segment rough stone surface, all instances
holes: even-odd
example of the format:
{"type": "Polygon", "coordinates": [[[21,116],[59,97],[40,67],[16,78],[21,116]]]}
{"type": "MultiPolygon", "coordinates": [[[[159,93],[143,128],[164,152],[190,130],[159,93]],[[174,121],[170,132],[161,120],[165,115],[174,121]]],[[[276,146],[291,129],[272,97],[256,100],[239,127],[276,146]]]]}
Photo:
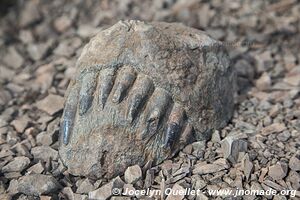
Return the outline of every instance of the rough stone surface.
{"type": "Polygon", "coordinates": [[[42,194],[50,194],[57,191],[57,190],[61,188],[61,185],[58,183],[54,177],[47,175],[36,174],[32,174],[32,175],[25,176],[19,179],[18,182],[18,191],[25,194],[29,195],[38,196],[42,194]]]}
{"type": "Polygon", "coordinates": [[[65,106],[61,124],[60,155],[63,162],[68,168],[69,172],[75,175],[81,175],[93,177],[111,177],[124,172],[127,167],[136,164],[143,166],[147,161],[154,160],[153,164],[158,164],[174,155],[194,138],[199,139],[207,139],[207,133],[226,125],[233,112],[233,97],[235,85],[235,74],[222,44],[214,40],[203,32],[179,24],[159,23],[147,23],[139,21],[122,21],[99,33],[85,46],[77,63],[77,75],[70,84],[67,92],[65,106]]]}
{"type": "Polygon", "coordinates": [[[210,164],[200,163],[199,164],[194,166],[193,173],[194,174],[198,174],[202,175],[205,174],[214,173],[227,169],[229,166],[225,159],[218,159],[220,160],[216,160],[214,163],[210,164]]]}
{"type": "Polygon", "coordinates": [[[235,135],[230,135],[232,136],[227,136],[222,142],[222,147],[224,155],[225,158],[229,160],[233,163],[235,163],[238,161],[238,157],[240,152],[246,152],[247,150],[248,145],[246,141],[242,139],[235,135]]]}
{"type": "Polygon", "coordinates": [[[280,180],[284,178],[287,174],[288,167],[287,164],[278,162],[277,164],[276,162],[276,164],[269,167],[269,176],[273,178],[275,180],[280,180]]]}
{"type": "Polygon", "coordinates": [[[22,157],[16,157],[10,162],[2,168],[2,172],[20,172],[26,168],[30,163],[30,159],[24,156],[20,156],[22,157]]]}
{"type": "Polygon", "coordinates": [[[172,187],[172,191],[174,191],[174,194],[173,192],[169,195],[168,196],[166,199],[167,200],[180,200],[184,199],[185,195],[184,192],[184,188],[178,184],[176,184],[172,187]]]}
{"type": "Polygon", "coordinates": [[[289,165],[290,169],[297,171],[300,171],[300,155],[295,155],[292,157],[291,158],[289,162],[289,165]]]}
{"type": "Polygon", "coordinates": [[[37,103],[37,107],[42,110],[46,112],[51,115],[55,114],[57,112],[63,108],[63,98],[60,96],[51,94],[37,103]]]}
{"type": "Polygon", "coordinates": [[[142,173],[141,168],[137,165],[133,165],[135,166],[131,166],[126,169],[124,176],[126,182],[129,183],[133,184],[135,183],[142,178],[142,173]]]}
{"type": "Polygon", "coordinates": [[[124,187],[124,182],[119,178],[121,177],[116,177],[108,183],[99,188],[99,189],[89,192],[89,198],[94,199],[101,199],[105,200],[110,198],[113,194],[118,194],[117,195],[120,193],[114,193],[113,190],[113,189],[117,189],[117,191],[122,191],[123,185],[124,187]]]}
{"type": "Polygon", "coordinates": [[[32,148],[31,153],[34,157],[34,159],[39,160],[41,160],[46,161],[50,159],[55,160],[59,159],[58,158],[58,152],[50,147],[48,146],[40,146],[32,148]]]}

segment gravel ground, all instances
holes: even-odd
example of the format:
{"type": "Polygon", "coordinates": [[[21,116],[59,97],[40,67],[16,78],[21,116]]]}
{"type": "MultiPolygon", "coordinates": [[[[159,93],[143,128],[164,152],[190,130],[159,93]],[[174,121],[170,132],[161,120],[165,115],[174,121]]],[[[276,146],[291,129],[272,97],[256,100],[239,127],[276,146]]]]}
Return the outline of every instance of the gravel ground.
{"type": "Polygon", "coordinates": [[[260,1],[244,0],[203,1],[199,0],[166,0],[140,1],[136,0],[108,1],[59,0],[47,1],[32,0],[20,1],[1,1],[0,6],[0,165],[0,199],[86,199],[90,198],[107,199],[191,199],[300,199],[300,63],[300,2],[296,0],[260,1]],[[233,119],[224,129],[214,132],[210,140],[196,142],[184,148],[175,158],[155,167],[145,166],[133,166],[127,169],[125,175],[111,180],[93,180],[68,174],[58,159],[58,133],[60,117],[62,113],[64,92],[75,71],[75,63],[83,47],[96,32],[104,29],[122,19],[137,19],[151,21],[181,22],[187,25],[204,30],[213,37],[225,42],[238,75],[238,93],[236,97],[236,107],[233,119]],[[124,197],[111,197],[111,188],[140,191],[148,188],[164,191],[167,187],[178,191],[187,188],[204,191],[196,195],[171,195],[167,196],[163,193],[147,197],[140,194],[124,197]],[[242,196],[208,195],[209,191],[221,189],[244,190],[263,190],[290,191],[290,195],[277,195],[267,194],[242,196]]]}

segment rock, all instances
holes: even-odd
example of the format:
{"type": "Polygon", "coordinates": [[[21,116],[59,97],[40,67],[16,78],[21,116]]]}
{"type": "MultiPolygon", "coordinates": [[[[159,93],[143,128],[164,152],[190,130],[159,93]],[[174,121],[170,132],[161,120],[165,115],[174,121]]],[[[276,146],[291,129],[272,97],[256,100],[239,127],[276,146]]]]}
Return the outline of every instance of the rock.
{"type": "Polygon", "coordinates": [[[204,135],[209,136],[212,131],[226,125],[233,112],[233,96],[235,89],[235,77],[226,52],[222,44],[200,31],[182,25],[156,22],[150,23],[132,20],[120,22],[110,28],[100,32],[83,48],[82,53],[77,62],[77,72],[70,84],[66,93],[66,102],[61,123],[61,132],[59,153],[70,174],[92,177],[113,177],[124,172],[129,166],[137,165],[143,166],[150,160],[156,165],[171,157],[196,139],[203,139],[204,135]],[[210,108],[203,110],[199,113],[199,108],[210,108]],[[182,50],[173,52],[174,48],[182,50]],[[170,113],[164,115],[168,109],[170,113]]]}
{"type": "Polygon", "coordinates": [[[30,2],[25,4],[25,6],[22,10],[20,20],[20,25],[23,26],[27,26],[31,25],[36,22],[37,22],[41,19],[41,15],[40,14],[37,6],[37,2],[33,1],[30,2]]]}
{"type": "Polygon", "coordinates": [[[226,161],[227,160],[222,159],[218,159],[220,160],[216,160],[214,163],[210,164],[205,164],[201,163],[194,166],[193,173],[194,174],[205,175],[203,174],[215,173],[229,168],[229,166],[226,161]]]}
{"type": "Polygon", "coordinates": [[[282,132],[277,135],[277,139],[280,141],[285,142],[291,137],[291,135],[289,131],[284,131],[282,132]]]}
{"type": "Polygon", "coordinates": [[[238,161],[238,157],[240,152],[246,152],[247,150],[248,145],[246,141],[237,137],[238,136],[233,135],[232,136],[228,136],[222,140],[222,143],[221,143],[224,156],[224,158],[228,159],[229,160],[233,163],[235,163],[238,161]]]}
{"type": "Polygon", "coordinates": [[[292,169],[289,173],[287,179],[286,177],[286,181],[291,183],[293,189],[298,190],[299,192],[300,186],[300,174],[295,171],[292,171],[292,169]]]}
{"type": "Polygon", "coordinates": [[[60,42],[56,49],[54,51],[55,54],[61,56],[70,57],[74,54],[75,54],[76,49],[80,47],[82,44],[82,42],[80,38],[69,38],[71,39],[62,40],[64,41],[60,42]]]}
{"type": "Polygon", "coordinates": [[[124,187],[124,182],[119,178],[121,177],[116,177],[108,183],[98,189],[91,192],[89,192],[89,198],[94,199],[101,199],[105,200],[110,198],[113,194],[116,195],[120,195],[122,191],[123,185],[124,187]]]}
{"type": "Polygon", "coordinates": [[[261,134],[265,136],[276,133],[279,133],[285,130],[286,128],[285,124],[281,123],[275,123],[270,125],[266,127],[265,127],[261,130],[261,134]]]}
{"type": "Polygon", "coordinates": [[[217,131],[214,131],[214,133],[212,135],[211,141],[215,143],[219,143],[221,141],[221,137],[220,136],[219,131],[215,130],[217,131]]]}
{"type": "Polygon", "coordinates": [[[168,198],[167,196],[166,200],[180,200],[184,199],[185,195],[185,189],[181,186],[178,184],[174,184],[173,188],[172,186],[172,191],[170,195],[168,195],[168,198]]]}
{"type": "Polygon", "coordinates": [[[209,198],[204,194],[200,192],[198,195],[197,193],[196,200],[209,200],[209,198]]]}
{"type": "Polygon", "coordinates": [[[10,162],[2,168],[2,172],[20,172],[24,170],[28,165],[29,167],[30,161],[30,159],[26,157],[22,156],[20,157],[16,157],[10,162]]]}
{"type": "Polygon", "coordinates": [[[235,65],[235,68],[237,72],[238,76],[245,77],[251,80],[253,79],[255,75],[254,66],[251,66],[251,65],[248,61],[244,59],[241,59],[237,61],[235,65]]]}
{"type": "Polygon", "coordinates": [[[192,155],[193,155],[198,158],[201,157],[203,157],[203,154],[205,150],[206,146],[206,141],[202,140],[202,141],[193,142],[192,144],[192,148],[193,150],[192,155]]]}
{"type": "Polygon", "coordinates": [[[14,47],[9,47],[8,49],[8,53],[4,56],[3,60],[5,64],[9,67],[13,68],[14,69],[20,68],[23,64],[24,63],[24,59],[18,52],[14,47]]]}
{"type": "Polygon", "coordinates": [[[82,24],[84,25],[79,26],[77,30],[77,34],[81,37],[86,38],[90,38],[96,35],[96,33],[100,31],[100,29],[94,27],[86,24],[82,24]]]}
{"type": "Polygon", "coordinates": [[[0,111],[4,110],[11,99],[12,98],[10,92],[6,90],[3,89],[2,91],[0,88],[0,111]]]}
{"type": "Polygon", "coordinates": [[[52,115],[58,112],[58,111],[62,110],[64,102],[64,98],[58,95],[49,94],[48,96],[41,100],[36,103],[37,108],[46,112],[51,115],[52,115]]]}
{"type": "Polygon", "coordinates": [[[52,144],[54,140],[54,133],[52,134],[50,134],[46,132],[42,132],[38,134],[36,138],[36,141],[38,145],[43,145],[48,146],[52,144]]]}
{"type": "Polygon", "coordinates": [[[284,78],[284,82],[285,82],[293,86],[300,86],[300,73],[296,74],[293,74],[284,78]]]}
{"type": "Polygon", "coordinates": [[[89,192],[94,190],[95,189],[94,185],[90,182],[88,178],[86,178],[78,187],[76,191],[76,193],[82,193],[80,194],[85,193],[89,193],[89,192]]]}
{"type": "MultiPolygon", "coordinates": [[[[14,72],[12,69],[5,67],[4,66],[0,65],[0,83],[3,84],[7,81],[8,81],[12,80],[15,74],[15,70],[14,72]]],[[[4,89],[3,91],[5,91],[4,89]]]]}
{"type": "Polygon", "coordinates": [[[21,173],[19,172],[7,172],[9,173],[5,173],[4,176],[6,179],[16,179],[20,177],[21,175],[21,173]]]}
{"type": "Polygon", "coordinates": [[[263,73],[261,77],[255,82],[257,83],[255,83],[257,88],[262,91],[270,89],[271,85],[271,79],[269,75],[267,74],[269,73],[263,73]]]}
{"type": "Polygon", "coordinates": [[[86,200],[88,199],[87,196],[74,193],[70,187],[66,187],[64,188],[63,188],[62,192],[64,195],[65,199],[72,200],[86,200]]]}
{"type": "Polygon", "coordinates": [[[264,182],[263,180],[263,184],[264,184],[278,191],[281,191],[285,189],[284,187],[278,184],[273,181],[269,180],[265,180],[264,182]]]}
{"type": "Polygon", "coordinates": [[[139,180],[142,178],[142,173],[141,168],[137,165],[133,165],[135,166],[131,166],[126,169],[124,176],[126,183],[134,184],[139,180]]]}
{"type": "Polygon", "coordinates": [[[50,196],[40,196],[40,200],[51,200],[53,198],[50,196]]]}
{"type": "Polygon", "coordinates": [[[154,170],[148,169],[150,170],[147,170],[145,179],[144,184],[144,188],[150,188],[150,187],[154,182],[154,170]]]}
{"type": "Polygon", "coordinates": [[[287,200],[287,198],[285,196],[275,195],[273,199],[274,200],[287,200]]]}
{"type": "Polygon", "coordinates": [[[12,198],[13,197],[9,194],[0,194],[0,199],[3,200],[11,200],[12,198]]]}
{"type": "Polygon", "coordinates": [[[30,57],[35,61],[37,61],[43,59],[46,55],[49,50],[51,43],[44,43],[38,44],[32,43],[34,44],[29,44],[27,48],[27,50],[29,54],[30,57]]]}
{"type": "Polygon", "coordinates": [[[195,190],[200,190],[204,188],[207,184],[207,182],[199,176],[198,175],[194,175],[191,177],[193,185],[195,190]]]}
{"type": "Polygon", "coordinates": [[[23,133],[26,127],[27,127],[30,120],[28,116],[26,115],[22,115],[21,117],[16,119],[11,122],[11,125],[13,125],[17,132],[22,133],[23,133]]]}
{"type": "Polygon", "coordinates": [[[54,25],[55,30],[61,33],[65,32],[68,28],[69,29],[72,23],[71,19],[68,17],[64,15],[60,17],[56,19],[55,18],[54,25]]]}
{"type": "Polygon", "coordinates": [[[251,174],[253,170],[253,166],[252,162],[251,162],[248,154],[245,154],[245,155],[242,161],[242,168],[244,172],[246,179],[247,180],[249,180],[251,174]]]}
{"type": "Polygon", "coordinates": [[[39,146],[35,147],[31,149],[31,153],[34,157],[35,161],[36,160],[48,161],[49,159],[56,160],[58,159],[58,152],[55,150],[48,146],[39,146]]]}
{"type": "Polygon", "coordinates": [[[28,44],[33,42],[34,40],[34,38],[32,32],[29,30],[21,30],[19,34],[19,38],[23,43],[28,44]]]}
{"type": "Polygon", "coordinates": [[[61,187],[61,186],[53,176],[49,175],[35,174],[25,176],[21,177],[18,181],[18,191],[27,195],[29,195],[38,196],[42,194],[53,194],[53,193],[58,191],[61,187]]]}
{"type": "Polygon", "coordinates": [[[134,197],[136,196],[134,193],[136,190],[132,184],[124,184],[123,188],[123,192],[125,196],[129,196],[134,197]]]}
{"type": "Polygon", "coordinates": [[[13,181],[12,179],[9,183],[9,186],[7,190],[10,194],[14,194],[18,193],[18,180],[13,179],[13,181]]]}
{"type": "Polygon", "coordinates": [[[274,180],[280,180],[284,178],[287,174],[288,168],[287,164],[280,162],[279,162],[274,165],[270,166],[269,169],[268,175],[274,180]]]}
{"type": "Polygon", "coordinates": [[[294,157],[293,155],[289,161],[289,168],[295,171],[300,171],[300,156],[298,155],[294,155],[294,157]]]}
{"type": "Polygon", "coordinates": [[[34,165],[27,169],[28,173],[31,173],[29,174],[34,173],[41,174],[44,170],[44,168],[42,164],[40,163],[42,162],[38,162],[38,163],[34,165]]]}
{"type": "Polygon", "coordinates": [[[47,91],[51,86],[54,78],[54,76],[56,72],[55,67],[51,64],[45,64],[47,65],[43,65],[38,68],[35,73],[36,78],[35,81],[36,84],[42,91],[43,92],[47,91]]]}

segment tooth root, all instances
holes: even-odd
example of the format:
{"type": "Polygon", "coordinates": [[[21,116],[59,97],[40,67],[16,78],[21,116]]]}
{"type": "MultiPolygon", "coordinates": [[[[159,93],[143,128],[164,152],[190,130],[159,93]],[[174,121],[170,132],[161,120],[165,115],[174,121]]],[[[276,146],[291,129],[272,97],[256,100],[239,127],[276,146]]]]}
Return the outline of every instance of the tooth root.
{"type": "Polygon", "coordinates": [[[174,104],[174,105],[171,112],[169,116],[169,119],[167,125],[167,130],[166,132],[164,145],[165,147],[169,147],[173,145],[174,141],[178,138],[181,131],[182,131],[182,127],[184,115],[184,111],[182,107],[180,105],[176,104],[174,104]]]}
{"type": "Polygon", "coordinates": [[[68,144],[70,135],[73,129],[75,119],[76,115],[77,107],[78,96],[78,92],[74,87],[73,90],[72,88],[65,104],[65,107],[60,128],[61,134],[63,137],[63,142],[64,144],[68,144]]]}
{"type": "Polygon", "coordinates": [[[116,85],[116,87],[112,100],[115,103],[120,103],[123,99],[125,95],[126,91],[127,91],[134,81],[136,77],[134,71],[130,68],[125,68],[125,69],[120,71],[120,77],[118,77],[116,85]]]}
{"type": "Polygon", "coordinates": [[[106,69],[102,71],[101,72],[99,76],[99,84],[100,82],[99,89],[99,104],[101,108],[102,109],[103,109],[105,105],[109,95],[112,89],[114,82],[114,69],[106,69]]]}
{"type": "Polygon", "coordinates": [[[129,101],[128,114],[128,118],[131,123],[135,118],[144,101],[146,101],[147,96],[148,96],[151,91],[153,87],[153,85],[150,79],[146,77],[138,77],[134,85],[132,90],[132,94],[129,101]]]}
{"type": "Polygon", "coordinates": [[[97,74],[93,72],[90,72],[84,76],[82,80],[82,84],[80,92],[79,109],[79,115],[82,115],[86,113],[91,106],[93,101],[93,96],[96,86],[96,78],[97,74]]]}
{"type": "Polygon", "coordinates": [[[171,102],[171,98],[169,94],[168,96],[168,93],[161,89],[156,88],[156,89],[151,97],[150,102],[149,100],[148,113],[149,113],[146,118],[147,129],[146,127],[146,129],[148,134],[151,135],[155,134],[164,115],[168,107],[171,102]]]}

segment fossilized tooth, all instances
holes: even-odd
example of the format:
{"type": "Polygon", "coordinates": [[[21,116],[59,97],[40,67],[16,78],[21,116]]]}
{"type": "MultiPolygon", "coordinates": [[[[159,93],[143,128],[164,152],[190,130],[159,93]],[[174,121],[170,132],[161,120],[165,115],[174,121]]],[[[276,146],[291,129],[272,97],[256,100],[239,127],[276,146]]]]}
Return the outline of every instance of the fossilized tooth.
{"type": "Polygon", "coordinates": [[[205,139],[212,130],[223,127],[230,120],[233,110],[233,98],[235,90],[235,73],[230,65],[226,51],[220,42],[214,40],[201,31],[179,24],[158,22],[148,23],[137,21],[120,22],[96,35],[84,48],[80,57],[77,62],[77,74],[67,90],[65,106],[61,124],[61,140],[59,150],[60,158],[71,174],[96,178],[103,177],[110,178],[122,173],[128,166],[138,164],[142,166],[151,160],[155,165],[173,156],[186,145],[195,140],[205,139]]]}

